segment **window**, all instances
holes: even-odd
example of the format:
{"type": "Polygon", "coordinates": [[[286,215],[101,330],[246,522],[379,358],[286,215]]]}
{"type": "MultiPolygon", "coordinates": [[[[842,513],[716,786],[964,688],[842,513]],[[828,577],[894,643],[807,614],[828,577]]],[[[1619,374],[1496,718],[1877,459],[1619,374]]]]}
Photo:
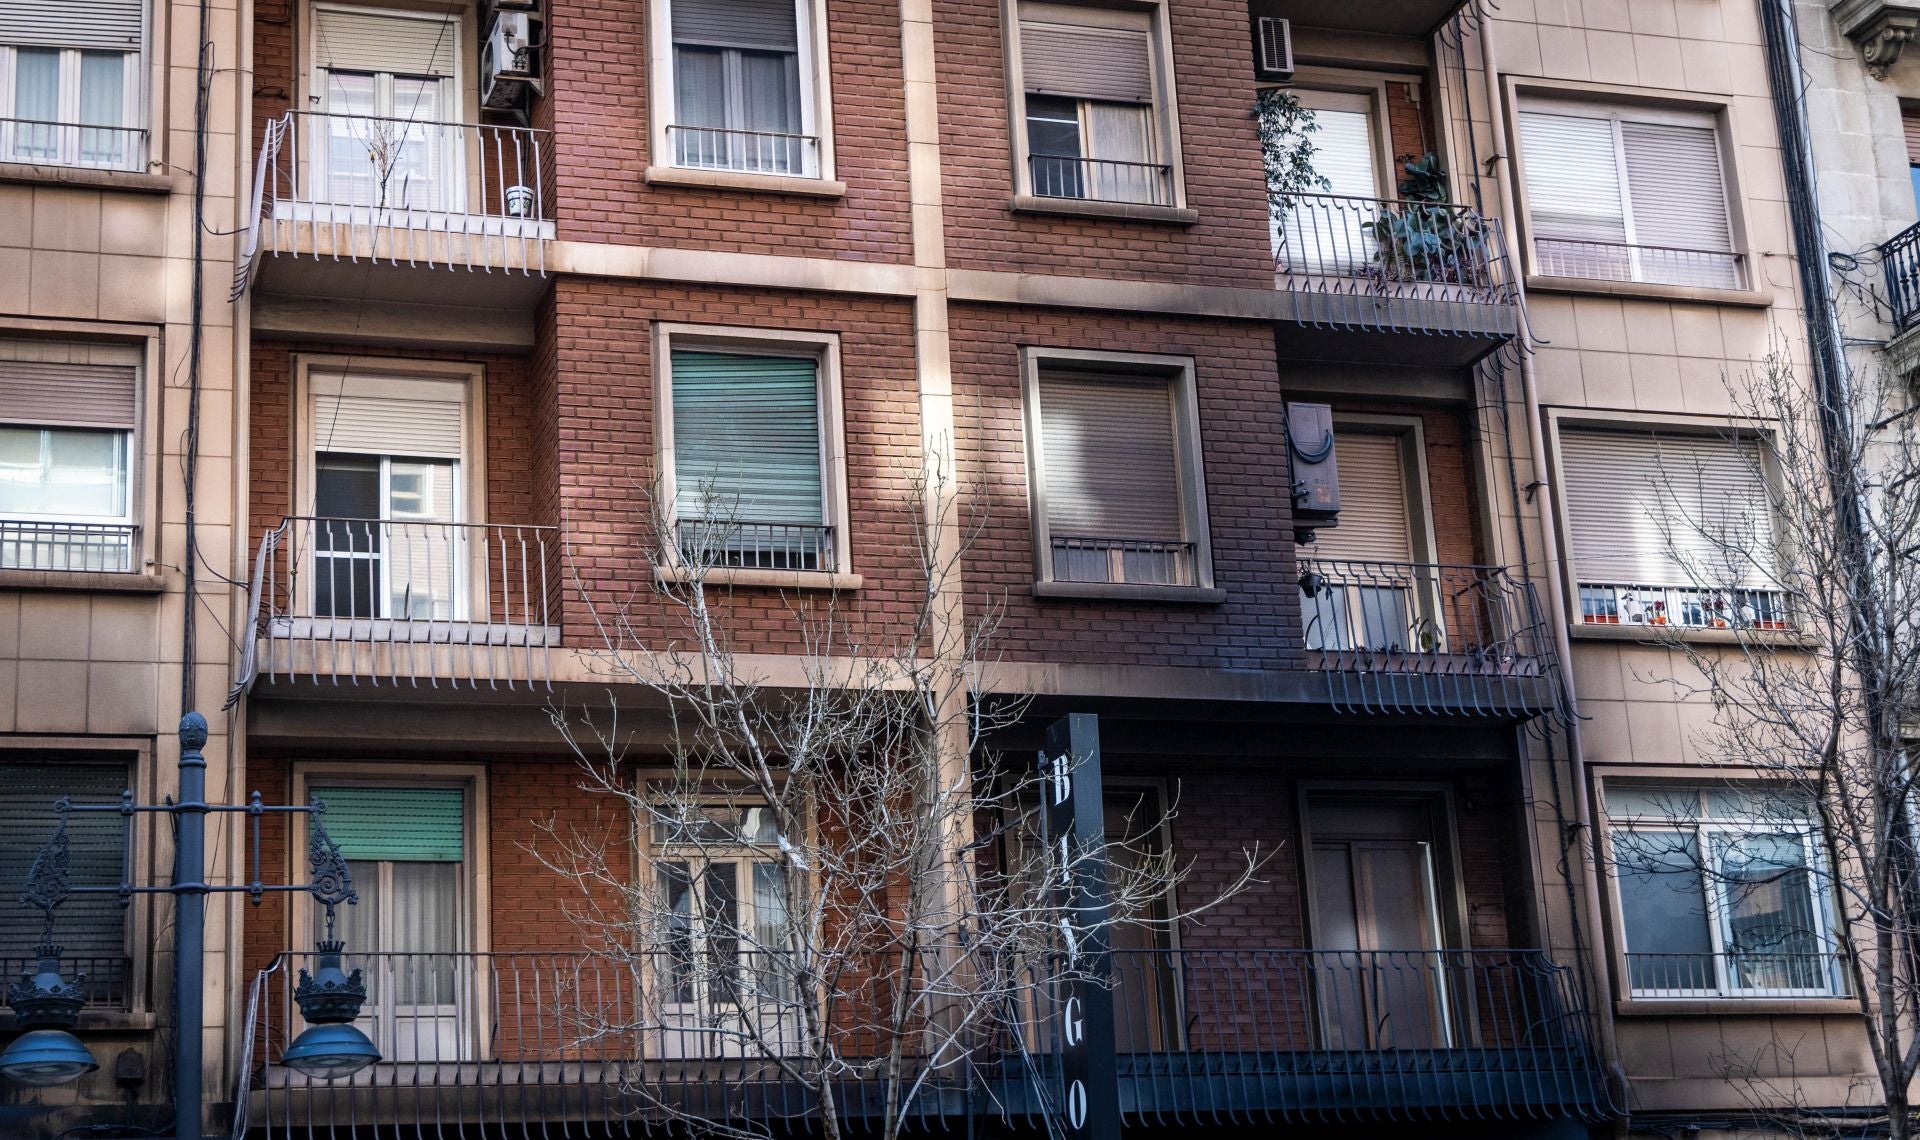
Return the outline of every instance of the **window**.
{"type": "Polygon", "coordinates": [[[1830,996],[1845,992],[1831,933],[1831,916],[1812,805],[1802,796],[1752,785],[1666,786],[1608,782],[1605,799],[1628,978],[1633,996],[1645,998],[1716,996],[1739,997],[1830,996]]]}
{"type": "Polygon", "coordinates": [[[320,6],[312,12],[318,114],[304,116],[307,137],[300,140],[315,167],[311,177],[311,200],[340,205],[457,212],[464,208],[463,161],[467,129],[458,123],[458,62],[461,51],[459,19],[320,6]]]}
{"type": "Polygon", "coordinates": [[[669,13],[672,47],[672,120],[665,129],[673,163],[678,166],[777,175],[821,177],[820,128],[816,122],[813,53],[807,48],[814,12],[805,0],[672,0],[669,13]]]}
{"type": "Polygon", "coordinates": [[[1024,2],[1019,7],[1018,51],[1023,88],[1022,130],[1025,146],[1024,189],[1033,196],[1175,206],[1170,136],[1157,58],[1155,19],[1149,12],[1024,2]]]}
{"type": "MultiPolygon", "coordinates": [[[[40,912],[23,910],[19,900],[37,853],[57,829],[54,800],[67,795],[82,803],[117,803],[129,781],[129,764],[92,755],[18,752],[0,761],[0,912],[8,916],[0,926],[0,974],[11,980],[29,963],[44,932],[40,912]]],[[[113,894],[76,894],[56,909],[54,936],[63,949],[68,976],[84,974],[88,1004],[124,1008],[130,999],[125,919],[129,912],[113,894]]],[[[68,880],[74,886],[112,886],[122,881],[126,819],[114,813],[87,813],[68,816],[69,861],[68,880]]]]}
{"type": "Polygon", "coordinates": [[[1746,287],[1743,259],[1736,250],[1719,131],[1715,117],[1704,113],[1590,106],[1573,103],[1533,101],[1519,115],[1535,272],[1552,276],[1731,289],[1746,287]]]}
{"type": "Polygon", "coordinates": [[[667,337],[666,410],[662,425],[663,470],[671,474],[669,493],[679,558],[709,568],[832,573],[844,569],[847,550],[844,526],[843,473],[840,469],[834,349],[830,338],[784,342],[716,338],[678,332],[667,337]]]}
{"type": "Polygon", "coordinates": [[[0,371],[0,569],[126,572],[135,569],[136,533],[131,471],[137,410],[137,350],[115,346],[38,342],[0,343],[0,371]]]}
{"type": "Polygon", "coordinates": [[[1381,154],[1373,98],[1364,94],[1298,89],[1293,94],[1311,115],[1312,170],[1326,181],[1325,188],[1292,196],[1285,211],[1271,215],[1270,224],[1276,263],[1281,271],[1319,275],[1351,276],[1364,271],[1376,260],[1372,224],[1378,220],[1382,191],[1378,168],[1381,154]]]}
{"type": "MultiPolygon", "coordinates": [[[[312,784],[307,792],[327,805],[320,821],[347,861],[359,903],[337,909],[336,935],[345,940],[354,964],[367,972],[369,993],[365,1019],[387,1062],[459,1060],[469,1051],[474,1011],[461,1008],[475,999],[467,915],[466,796],[462,788],[312,784]]],[[[324,936],[324,910],[314,906],[315,936],[324,936]]]]}
{"type": "Polygon", "coordinates": [[[1776,629],[1789,628],[1784,596],[1776,581],[1772,513],[1763,446],[1758,438],[1563,427],[1559,436],[1567,524],[1583,624],[1776,629]]]}
{"type": "Polygon", "coordinates": [[[1299,548],[1305,646],[1317,650],[1431,651],[1439,648],[1438,628],[1424,616],[1431,611],[1432,569],[1416,566],[1416,550],[1425,545],[1418,520],[1420,504],[1413,494],[1417,467],[1408,451],[1413,440],[1406,431],[1371,431],[1349,424],[1336,431],[1334,460],[1340,491],[1338,526],[1316,530],[1314,543],[1299,548]]]}
{"type": "Polygon", "coordinates": [[[1048,582],[1148,586],[1212,587],[1188,366],[1158,358],[1091,358],[1050,354],[1029,356],[1029,447],[1040,578],[1048,582]]]}
{"type": "Polygon", "coordinates": [[[1909,164],[1910,177],[1916,205],[1920,205],[1920,108],[1909,106],[1902,106],[1903,139],[1909,164]]]}
{"type": "Polygon", "coordinates": [[[314,616],[462,620],[469,618],[469,562],[486,552],[472,550],[463,489],[469,386],[463,381],[314,374],[309,381],[312,460],[312,518],[305,520],[295,547],[311,551],[311,611],[314,616]]]}
{"type": "Polygon", "coordinates": [[[95,0],[77,7],[50,6],[30,0],[0,0],[0,161],[127,170],[144,169],[144,131],[139,128],[144,4],[139,0],[95,0]]]}

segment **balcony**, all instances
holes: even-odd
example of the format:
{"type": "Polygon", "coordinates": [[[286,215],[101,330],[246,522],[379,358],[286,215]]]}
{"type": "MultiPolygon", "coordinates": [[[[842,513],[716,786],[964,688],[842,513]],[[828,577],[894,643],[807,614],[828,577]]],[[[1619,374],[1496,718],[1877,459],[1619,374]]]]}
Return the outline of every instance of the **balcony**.
{"type": "Polygon", "coordinates": [[[1512,268],[1500,224],[1463,205],[1300,192],[1289,197],[1272,230],[1277,287],[1290,299],[1292,327],[1280,331],[1282,348],[1300,355],[1387,361],[1405,360],[1404,335],[1434,337],[1420,348],[1421,358],[1444,364],[1469,364],[1518,334],[1519,309],[1512,286],[1512,268]]]}
{"type": "Polygon", "coordinates": [[[369,283],[362,273],[345,274],[340,266],[367,263],[396,270],[468,270],[477,274],[461,282],[461,295],[470,305],[528,306],[544,292],[548,245],[554,238],[549,132],[527,128],[313,112],[291,112],[267,123],[255,173],[254,206],[236,275],[234,297],[254,286],[266,293],[430,304],[442,301],[449,284],[443,276],[399,275],[369,283]]]}
{"type": "Polygon", "coordinates": [[[1879,247],[1892,323],[1897,337],[1920,325],[1920,223],[1903,231],[1879,247]]]}
{"type": "Polygon", "coordinates": [[[554,623],[561,583],[558,545],[553,527],[387,520],[293,517],[266,533],[260,542],[251,579],[249,628],[255,633],[245,646],[235,697],[262,678],[271,683],[351,679],[390,684],[510,687],[550,683],[550,654],[560,637],[554,623]]]}
{"type": "Polygon", "coordinates": [[[1303,642],[1311,667],[1325,676],[1333,705],[1350,711],[1523,716],[1560,707],[1563,693],[1555,644],[1534,587],[1501,567],[1360,561],[1304,557],[1299,561],[1303,642]]]}
{"type": "Polygon", "coordinates": [[[1033,154],[1028,157],[1032,192],[1035,198],[1079,200],[1149,206],[1170,207],[1175,204],[1171,164],[1085,158],[1073,155],[1033,154]]]}
{"type": "MultiPolygon", "coordinates": [[[[279,1051],[300,1030],[291,991],[308,954],[283,954],[257,976],[249,995],[235,1134],[377,1128],[382,1136],[423,1137],[521,1125],[642,1128],[683,1113],[740,1131],[801,1124],[817,1112],[798,1077],[818,1062],[800,1047],[799,1011],[786,1002],[725,1000],[709,972],[665,953],[620,962],[581,954],[362,954],[351,960],[368,974],[369,1004],[360,1021],[384,1053],[384,1061],[342,1082],[313,1081],[282,1066],[279,1051]],[[748,1031],[767,1047],[742,1045],[748,1031]]],[[[1534,950],[1365,952],[1280,949],[1239,951],[1122,951],[1114,954],[1116,1029],[1123,1119],[1130,1124],[1594,1117],[1605,1098],[1583,1006],[1569,971],[1534,950]]],[[[928,1082],[911,1113],[922,1127],[943,1126],[970,1115],[1037,1124],[1058,1083],[1060,1044],[1051,989],[1037,976],[1030,1001],[981,1033],[971,1061],[919,1072],[928,1082]]],[[[862,1062],[881,1053],[874,1041],[850,1033],[832,1042],[845,1075],[836,1097],[846,1121],[873,1117],[885,1089],[862,1062]]]]}
{"type": "Polygon", "coordinates": [[[672,124],[667,127],[668,141],[675,168],[812,178],[820,177],[820,141],[819,136],[707,126],[672,124]]]}
{"type": "Polygon", "coordinates": [[[1774,589],[1742,588],[1725,589],[1687,585],[1622,584],[1581,582],[1578,587],[1581,625],[1606,627],[1635,626],[1654,631],[1665,629],[1701,629],[1787,632],[1794,628],[1786,592],[1774,589]]]}

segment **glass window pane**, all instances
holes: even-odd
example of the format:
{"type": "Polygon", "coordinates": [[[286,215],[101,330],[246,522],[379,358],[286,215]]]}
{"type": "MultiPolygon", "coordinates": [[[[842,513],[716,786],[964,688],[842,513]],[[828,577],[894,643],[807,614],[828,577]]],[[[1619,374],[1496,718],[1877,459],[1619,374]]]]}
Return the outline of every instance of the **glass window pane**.
{"type": "Polygon", "coordinates": [[[1629,818],[1657,822],[1692,822],[1700,817],[1700,794],[1698,788],[1626,784],[1610,781],[1606,784],[1605,799],[1608,814],[1616,821],[1629,818]]]}
{"type": "Polygon", "coordinates": [[[680,128],[674,132],[675,160],[679,165],[700,166],[725,166],[727,154],[726,138],[723,130],[703,130],[698,128],[724,128],[726,124],[725,78],[723,52],[718,49],[675,46],[676,126],[680,128]]]}
{"type": "Polygon", "coordinates": [[[701,876],[702,914],[710,980],[716,988],[715,1000],[737,1000],[741,944],[739,883],[736,865],[729,863],[710,864],[701,876]]]}
{"type": "Polygon", "coordinates": [[[1725,907],[1723,935],[1727,947],[1730,984],[1737,989],[1826,989],[1816,909],[1814,873],[1807,863],[1805,846],[1799,835],[1772,834],[1715,837],[1715,869],[1724,890],[1725,907]]]}
{"type": "Polygon", "coordinates": [[[322,454],[316,458],[315,514],[323,518],[344,519],[380,519],[380,465],[378,459],[330,454],[322,454]]]}
{"type": "Polygon", "coordinates": [[[50,160],[57,157],[58,139],[60,51],[56,49],[18,48],[14,50],[14,82],[12,118],[16,119],[12,149],[15,157],[33,160],[50,160]]]}
{"type": "Polygon", "coordinates": [[[779,137],[799,134],[802,124],[797,58],[790,53],[742,52],[740,56],[742,103],[740,110],[741,125],[751,134],[738,138],[734,166],[746,170],[783,173],[799,171],[804,163],[798,138],[779,137]]]}
{"type": "Polygon", "coordinates": [[[95,126],[119,126],[125,124],[125,90],[126,56],[116,52],[85,52],[81,54],[79,123],[95,126]]]}
{"type": "Polygon", "coordinates": [[[0,513],[124,519],[127,509],[126,433],[109,431],[0,428],[0,513]]]}
{"type": "Polygon", "coordinates": [[[376,114],[376,86],[373,74],[328,70],[325,88],[325,135],[326,171],[325,202],[348,205],[369,205],[375,200],[379,150],[378,123],[367,117],[376,114]]]}
{"type": "Polygon", "coordinates": [[[373,132],[378,148],[375,175],[382,180],[374,199],[376,203],[395,208],[438,210],[451,207],[442,195],[446,140],[439,125],[443,80],[398,76],[392,79],[392,109],[373,132]]]}
{"type": "Polygon", "coordinates": [[[662,938],[663,960],[658,964],[665,979],[664,1001],[688,1004],[694,1000],[693,976],[692,883],[689,865],[681,861],[659,865],[656,884],[668,915],[662,938]]]}
{"type": "Polygon", "coordinates": [[[1716,989],[1704,885],[1696,841],[1691,832],[1636,828],[1616,830],[1612,839],[1631,984],[1636,991],[1716,989]]]}
{"type": "Polygon", "coordinates": [[[1070,99],[1028,94],[1026,98],[1026,118],[1031,174],[1035,195],[1056,197],[1086,197],[1083,166],[1079,159],[1083,152],[1079,123],[1078,103],[1070,99]]]}

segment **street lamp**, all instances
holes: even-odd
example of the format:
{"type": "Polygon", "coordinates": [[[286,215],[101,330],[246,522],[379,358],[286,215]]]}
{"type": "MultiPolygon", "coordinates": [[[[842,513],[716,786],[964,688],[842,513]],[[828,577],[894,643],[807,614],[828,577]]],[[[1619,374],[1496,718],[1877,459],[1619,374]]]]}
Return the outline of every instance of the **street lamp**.
{"type": "MultiPolygon", "coordinates": [[[[21,902],[44,910],[45,928],[36,965],[9,988],[6,996],[26,1032],[0,1053],[0,1075],[23,1084],[49,1086],[73,1080],[100,1067],[71,1031],[84,1001],[81,977],[69,982],[61,975],[60,948],[53,940],[55,908],[74,893],[114,893],[125,903],[135,894],[165,893],[176,898],[175,933],[174,1099],[176,1140],[202,1140],[202,1055],[205,895],[245,891],[257,906],[268,892],[307,891],[325,908],[326,938],[319,943],[319,967],[311,977],[303,970],[295,997],[310,1027],[292,1042],[284,1058],[289,1066],[314,1078],[335,1079],[352,1075],[381,1058],[368,1036],[353,1026],[367,995],[361,970],[347,974],[342,964],[343,943],[333,938],[335,907],[358,902],[344,857],[318,821],[324,802],[301,806],[269,806],[255,793],[246,805],[210,805],[205,800],[207,723],[198,712],[188,712],[180,721],[180,800],[159,805],[139,805],[128,790],[118,804],[75,804],[63,796],[54,806],[60,824],[34,861],[21,902]],[[164,813],[175,820],[175,865],[171,882],[165,886],[69,885],[67,819],[71,813],[164,813]],[[260,823],[265,814],[313,813],[309,837],[310,883],[269,886],[260,879],[260,823]],[[251,823],[252,878],[245,885],[215,886],[205,882],[205,817],[210,812],[247,814],[251,823]]],[[[128,827],[123,866],[131,876],[133,829],[128,827]]]]}

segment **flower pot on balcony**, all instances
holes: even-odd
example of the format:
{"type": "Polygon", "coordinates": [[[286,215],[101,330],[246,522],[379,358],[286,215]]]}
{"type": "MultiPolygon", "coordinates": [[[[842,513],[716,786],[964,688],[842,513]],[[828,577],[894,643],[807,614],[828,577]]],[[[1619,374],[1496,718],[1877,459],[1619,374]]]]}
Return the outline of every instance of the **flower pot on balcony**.
{"type": "Polygon", "coordinates": [[[525,218],[531,216],[535,195],[534,188],[521,184],[505,187],[504,198],[507,214],[512,217],[525,218]]]}

